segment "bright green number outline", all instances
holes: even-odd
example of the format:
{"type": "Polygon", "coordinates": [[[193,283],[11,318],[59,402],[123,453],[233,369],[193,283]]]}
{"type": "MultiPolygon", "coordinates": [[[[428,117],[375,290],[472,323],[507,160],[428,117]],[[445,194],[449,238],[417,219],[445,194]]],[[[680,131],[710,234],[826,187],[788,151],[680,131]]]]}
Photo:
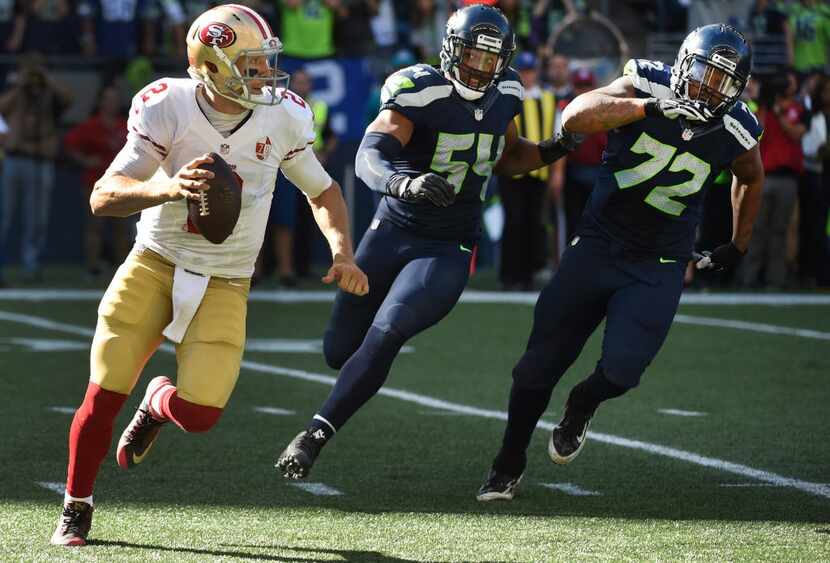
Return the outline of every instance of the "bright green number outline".
{"type": "MultiPolygon", "coordinates": [[[[459,160],[453,160],[454,153],[470,149],[476,142],[476,133],[456,134],[440,132],[438,136],[436,148],[430,167],[432,171],[439,173],[448,173],[447,181],[454,186],[456,195],[460,192],[470,167],[467,162],[459,160]]],[[[499,158],[504,148],[504,138],[500,138],[497,152],[495,159],[491,160],[490,155],[495,135],[482,133],[478,135],[476,153],[476,162],[472,165],[472,169],[475,174],[486,179],[490,177],[495,163],[499,158]]],[[[485,181],[482,186],[480,197],[484,202],[487,182],[485,181]]]]}
{"type": "Polygon", "coordinates": [[[669,186],[658,186],[651,190],[645,199],[646,203],[669,215],[680,216],[687,206],[671,198],[688,196],[700,191],[711,171],[711,165],[688,152],[682,153],[672,160],[677,148],[660,142],[643,132],[631,148],[632,152],[639,154],[650,154],[651,158],[634,167],[616,172],[615,178],[621,190],[636,186],[653,178],[671,162],[669,172],[688,172],[692,174],[692,178],[684,182],[669,186]]]}

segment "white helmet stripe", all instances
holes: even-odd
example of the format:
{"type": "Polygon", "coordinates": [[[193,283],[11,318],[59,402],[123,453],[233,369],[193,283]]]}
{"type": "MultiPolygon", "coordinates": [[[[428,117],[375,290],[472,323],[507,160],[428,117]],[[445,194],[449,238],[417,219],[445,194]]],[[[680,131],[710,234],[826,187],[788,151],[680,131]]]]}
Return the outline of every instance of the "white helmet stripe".
{"type": "Polygon", "coordinates": [[[260,31],[263,35],[263,39],[268,39],[273,37],[273,33],[267,22],[255,11],[245,6],[237,4],[228,4],[223,6],[224,7],[239,9],[251,18],[257,25],[260,31]]]}

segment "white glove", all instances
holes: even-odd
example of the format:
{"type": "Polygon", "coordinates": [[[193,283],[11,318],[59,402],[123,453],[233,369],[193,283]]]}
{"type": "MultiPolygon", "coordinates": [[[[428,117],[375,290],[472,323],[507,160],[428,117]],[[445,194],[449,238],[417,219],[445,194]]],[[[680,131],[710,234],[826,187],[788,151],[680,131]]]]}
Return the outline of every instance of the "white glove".
{"type": "Polygon", "coordinates": [[[707,105],[701,102],[681,99],[664,99],[652,98],[646,101],[645,110],[646,116],[661,116],[670,119],[675,119],[682,117],[688,120],[704,123],[715,116],[707,105]]]}

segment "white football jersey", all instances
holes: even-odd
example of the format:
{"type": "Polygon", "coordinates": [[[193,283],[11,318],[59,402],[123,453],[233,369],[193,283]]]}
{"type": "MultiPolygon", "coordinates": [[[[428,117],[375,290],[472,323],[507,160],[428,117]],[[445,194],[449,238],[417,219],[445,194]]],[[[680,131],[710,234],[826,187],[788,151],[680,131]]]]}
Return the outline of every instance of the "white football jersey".
{"type": "MultiPolygon", "coordinates": [[[[240,178],[242,189],[241,213],[234,231],[222,244],[214,244],[205,239],[189,221],[186,199],[170,202],[143,210],[137,228],[136,243],[152,249],[179,266],[206,275],[231,278],[252,276],[256,258],[263,241],[278,170],[290,168],[293,160],[311,148],[315,138],[312,110],[298,95],[286,90],[283,102],[275,106],[257,106],[229,137],[223,137],[206,118],[196,101],[198,81],[187,78],[164,78],[152,83],[134,97],[128,121],[130,141],[158,159],[159,166],[154,179],[162,175],[170,178],[186,163],[205,153],[214,152],[226,160],[240,178]]],[[[306,192],[308,196],[315,197],[320,194],[306,192]]]]}

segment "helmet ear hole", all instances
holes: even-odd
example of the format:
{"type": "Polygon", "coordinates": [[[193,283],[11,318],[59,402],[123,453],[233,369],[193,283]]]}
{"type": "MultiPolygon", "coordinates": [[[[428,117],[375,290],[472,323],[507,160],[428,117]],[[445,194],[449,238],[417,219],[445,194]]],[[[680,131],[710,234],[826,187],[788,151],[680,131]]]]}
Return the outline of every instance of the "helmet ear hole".
{"type": "Polygon", "coordinates": [[[205,61],[205,65],[209,71],[209,72],[214,73],[218,73],[218,67],[213,63],[209,61],[205,61]]]}

